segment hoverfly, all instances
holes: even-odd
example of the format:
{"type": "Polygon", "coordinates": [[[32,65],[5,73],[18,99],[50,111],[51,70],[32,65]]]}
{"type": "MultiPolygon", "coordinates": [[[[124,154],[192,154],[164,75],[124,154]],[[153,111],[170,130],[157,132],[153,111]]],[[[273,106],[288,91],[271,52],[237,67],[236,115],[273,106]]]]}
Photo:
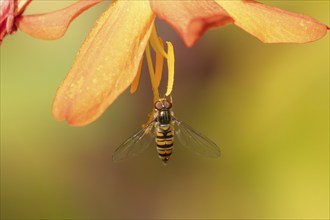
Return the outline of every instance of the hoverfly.
{"type": "Polygon", "coordinates": [[[171,102],[165,98],[160,98],[154,105],[154,117],[152,121],[139,131],[129,138],[116,149],[113,155],[113,161],[116,162],[128,159],[138,155],[148,148],[154,140],[156,144],[159,157],[165,165],[172,154],[173,150],[174,137],[176,137],[183,146],[200,156],[215,158],[220,157],[220,148],[212,141],[200,133],[194,130],[189,126],[175,118],[172,109],[172,102],[171,102]]]}

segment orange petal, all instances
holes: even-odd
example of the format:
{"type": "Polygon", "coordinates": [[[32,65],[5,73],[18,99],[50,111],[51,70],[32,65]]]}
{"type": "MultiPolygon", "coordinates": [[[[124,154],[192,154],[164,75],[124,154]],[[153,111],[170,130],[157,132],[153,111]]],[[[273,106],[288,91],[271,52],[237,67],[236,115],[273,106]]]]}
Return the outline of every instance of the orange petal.
{"type": "Polygon", "coordinates": [[[307,16],[290,12],[274,7],[268,6],[252,0],[240,1],[231,1],[215,0],[235,21],[235,24],[256,37],[266,43],[304,43],[317,40],[323,37],[326,33],[328,28],[327,26],[312,18],[307,16]]]}
{"type": "Polygon", "coordinates": [[[132,82],[138,70],[139,65],[151,32],[154,16],[152,12],[148,1],[117,1],[110,6],[103,15],[99,18],[94,27],[89,34],[77,55],[74,63],[67,76],[58,90],[53,105],[53,115],[58,120],[67,120],[69,124],[76,126],[80,126],[88,124],[98,118],[105,110],[132,82]]]}
{"type": "Polygon", "coordinates": [[[143,59],[141,59],[137,72],[137,73],[131,85],[130,92],[131,94],[135,93],[138,88],[140,80],[141,73],[142,69],[143,59]]]}
{"type": "Polygon", "coordinates": [[[181,36],[187,46],[189,47],[193,46],[196,41],[202,36],[204,32],[208,30],[209,28],[223,26],[234,21],[218,4],[213,1],[205,0],[193,0],[167,1],[151,0],[152,9],[156,14],[159,18],[164,20],[172,26],[181,36]]]}
{"type": "Polygon", "coordinates": [[[17,5],[15,15],[19,15],[19,14],[23,13],[23,12],[27,6],[31,1],[32,0],[18,0],[17,3],[17,5]]]}
{"type": "Polygon", "coordinates": [[[48,40],[57,39],[63,36],[72,20],[82,13],[84,11],[98,3],[103,0],[81,0],[65,8],[52,12],[44,14],[40,14],[24,16],[20,17],[17,21],[17,25],[21,30],[34,37],[48,40]]]}

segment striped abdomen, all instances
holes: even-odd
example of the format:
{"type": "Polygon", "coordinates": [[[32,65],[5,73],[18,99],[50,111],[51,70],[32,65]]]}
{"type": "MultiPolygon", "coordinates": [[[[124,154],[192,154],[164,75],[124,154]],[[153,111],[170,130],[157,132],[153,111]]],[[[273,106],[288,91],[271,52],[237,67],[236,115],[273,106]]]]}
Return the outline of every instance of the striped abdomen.
{"type": "Polygon", "coordinates": [[[156,127],[156,138],[157,150],[159,154],[160,159],[162,160],[164,164],[166,164],[170,157],[172,153],[173,149],[173,140],[174,142],[173,133],[173,129],[171,125],[169,124],[163,125],[165,124],[162,124],[156,127]]]}

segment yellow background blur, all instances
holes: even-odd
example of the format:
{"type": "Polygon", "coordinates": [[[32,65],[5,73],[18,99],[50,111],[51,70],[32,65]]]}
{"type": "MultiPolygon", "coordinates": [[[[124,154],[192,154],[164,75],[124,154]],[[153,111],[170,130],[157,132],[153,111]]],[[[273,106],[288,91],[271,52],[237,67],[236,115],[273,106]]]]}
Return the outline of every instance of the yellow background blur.
{"type": "MultiPolygon", "coordinates": [[[[131,96],[127,91],[94,123],[82,128],[73,128],[62,122],[55,121],[51,114],[52,101],[58,86],[71,66],[76,53],[93,23],[109,3],[104,2],[88,11],[75,20],[64,37],[55,41],[46,41],[35,39],[19,31],[14,35],[6,38],[1,47],[1,218],[6,219],[65,219],[180,218],[236,218],[314,219],[329,218],[329,34],[321,40],[313,43],[297,45],[291,44],[264,44],[240,29],[232,25],[210,31],[192,48],[186,48],[177,34],[168,25],[158,21],[158,31],[165,40],[171,40],[175,46],[176,56],[176,77],[174,91],[174,109],[177,117],[208,136],[222,147],[222,157],[217,160],[198,158],[178,145],[173,156],[165,168],[158,158],[155,149],[151,148],[139,157],[123,163],[113,164],[111,159],[112,153],[118,145],[135,132],[146,119],[151,106],[152,96],[146,67],[144,68],[139,91],[131,96]]],[[[274,6],[311,16],[329,25],[329,1],[262,1],[274,6]]],[[[64,7],[70,1],[33,1],[26,13],[41,13],[64,7]]]]}

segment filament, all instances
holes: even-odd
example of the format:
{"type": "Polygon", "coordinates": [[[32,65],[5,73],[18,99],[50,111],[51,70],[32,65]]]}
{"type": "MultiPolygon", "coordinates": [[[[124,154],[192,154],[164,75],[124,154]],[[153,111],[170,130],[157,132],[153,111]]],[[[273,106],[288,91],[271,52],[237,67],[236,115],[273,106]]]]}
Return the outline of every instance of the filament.
{"type": "Polygon", "coordinates": [[[151,33],[150,38],[149,40],[152,47],[154,51],[157,51],[163,55],[163,57],[167,58],[167,55],[164,49],[164,46],[160,43],[159,38],[155,27],[154,25],[151,33]]]}
{"type": "MultiPolygon", "coordinates": [[[[155,71],[155,85],[157,88],[158,90],[161,81],[163,69],[164,57],[161,53],[157,51],[156,54],[155,71]]],[[[159,41],[162,47],[164,47],[164,46],[163,42],[161,38],[159,38],[159,41]]]]}
{"type": "MultiPolygon", "coordinates": [[[[167,49],[167,53],[164,48],[164,44],[161,38],[157,34],[156,28],[154,26],[151,32],[150,38],[148,43],[147,43],[145,52],[152,88],[154,98],[154,102],[158,101],[160,96],[158,89],[163,75],[163,71],[164,59],[165,57],[167,59],[168,73],[168,78],[167,87],[166,91],[165,96],[170,96],[172,92],[174,83],[174,67],[175,63],[174,50],[172,43],[166,40],[167,49]],[[155,65],[153,65],[152,56],[151,58],[150,44],[155,53],[155,65]]],[[[137,90],[139,83],[141,73],[142,63],[142,59],[139,65],[137,74],[134,79],[131,86],[130,92],[133,93],[137,90]]]]}
{"type": "Polygon", "coordinates": [[[167,90],[165,95],[168,96],[171,94],[173,88],[174,80],[174,65],[175,61],[174,54],[174,49],[172,43],[167,41],[168,53],[167,61],[168,69],[168,81],[167,90]]]}
{"type": "Polygon", "coordinates": [[[152,86],[152,89],[154,97],[154,102],[156,102],[159,98],[159,94],[158,89],[155,85],[155,74],[153,65],[151,56],[149,42],[146,47],[146,55],[147,61],[149,72],[150,77],[152,86]]]}

